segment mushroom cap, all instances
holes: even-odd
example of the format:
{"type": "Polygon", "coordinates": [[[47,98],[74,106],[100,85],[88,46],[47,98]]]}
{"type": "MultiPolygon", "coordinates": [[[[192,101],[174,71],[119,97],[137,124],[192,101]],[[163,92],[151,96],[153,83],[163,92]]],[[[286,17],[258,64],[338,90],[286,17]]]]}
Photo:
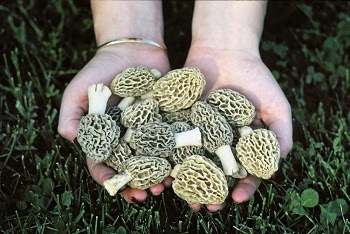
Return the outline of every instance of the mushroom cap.
{"type": "Polygon", "coordinates": [[[135,156],[130,158],[123,163],[121,167],[121,171],[126,171],[130,173],[133,179],[127,183],[131,188],[143,189],[147,189],[152,186],[159,183],[165,179],[169,175],[171,170],[171,166],[167,160],[162,158],[147,156],[135,156]]]}
{"type": "Polygon", "coordinates": [[[144,124],[150,122],[161,122],[163,117],[159,114],[159,110],[158,101],[155,100],[150,98],[134,104],[130,106],[123,111],[121,115],[121,123],[126,127],[135,129],[144,124]]]}
{"type": "Polygon", "coordinates": [[[154,96],[159,102],[160,109],[164,111],[174,112],[179,110],[184,109],[191,107],[194,102],[200,97],[204,89],[206,83],[203,75],[198,68],[183,68],[170,71],[163,77],[158,80],[153,87],[154,92],[154,96]]]}
{"type": "Polygon", "coordinates": [[[173,189],[176,194],[183,199],[189,203],[210,204],[222,204],[228,195],[228,188],[226,179],[224,174],[222,170],[214,164],[211,160],[201,156],[197,155],[193,155],[185,159],[179,170],[178,174],[173,182],[173,189]]]}
{"type": "Polygon", "coordinates": [[[258,177],[265,179],[269,179],[278,169],[278,164],[280,157],[280,147],[277,139],[275,134],[271,131],[264,129],[256,129],[251,133],[240,138],[236,146],[237,157],[245,169],[251,174],[258,177]]]}
{"type": "MultiPolygon", "coordinates": [[[[176,164],[182,164],[183,161],[188,157],[194,155],[203,155],[205,150],[201,147],[197,146],[182,146],[184,147],[175,148],[169,156],[169,160],[173,161],[175,165],[176,164]]],[[[172,129],[173,127],[173,132],[176,133],[188,131],[194,129],[191,125],[185,122],[175,122],[171,124],[172,129]]]]}
{"type": "Polygon", "coordinates": [[[193,124],[197,126],[200,130],[202,134],[203,143],[203,147],[213,154],[220,146],[228,145],[232,145],[231,144],[233,140],[233,135],[232,130],[230,126],[224,117],[216,111],[208,104],[202,101],[198,101],[191,107],[191,120],[193,124]]]}
{"type": "Polygon", "coordinates": [[[162,122],[164,123],[150,122],[152,123],[147,123],[143,125],[138,128],[132,133],[130,145],[136,152],[136,155],[147,155],[154,156],[167,157],[172,150],[176,146],[175,142],[174,133],[171,126],[169,124],[162,122]]]}
{"type": "Polygon", "coordinates": [[[140,66],[138,67],[131,67],[124,70],[115,77],[111,83],[110,88],[113,93],[121,97],[129,97],[140,96],[146,93],[151,90],[154,84],[156,79],[149,69],[145,67],[140,66]]]}
{"type": "Polygon", "coordinates": [[[114,106],[112,107],[108,109],[107,108],[106,114],[110,115],[114,121],[117,121],[115,122],[119,123],[119,121],[122,111],[116,106],[114,106]]]}
{"type": "Polygon", "coordinates": [[[117,171],[118,171],[123,162],[130,158],[131,157],[133,157],[131,149],[128,144],[128,143],[123,140],[121,140],[118,145],[114,148],[112,149],[112,153],[109,158],[105,161],[106,165],[112,168],[117,171]]]}
{"type": "Polygon", "coordinates": [[[249,125],[254,120],[255,114],[255,108],[253,104],[243,95],[237,92],[230,89],[223,89],[219,90],[216,90],[210,93],[206,100],[211,106],[218,110],[218,112],[224,116],[227,120],[231,127],[236,126],[242,126],[249,125]]]}
{"type": "Polygon", "coordinates": [[[120,128],[110,115],[104,114],[89,114],[81,118],[78,128],[77,133],[77,139],[83,150],[92,160],[96,162],[100,162],[105,160],[109,157],[111,153],[113,148],[118,144],[118,139],[120,135],[120,128]]]}
{"type": "Polygon", "coordinates": [[[162,115],[162,121],[170,124],[176,122],[184,122],[192,124],[190,118],[191,110],[189,109],[184,109],[186,110],[181,110],[174,112],[164,112],[160,115],[162,115]]]}

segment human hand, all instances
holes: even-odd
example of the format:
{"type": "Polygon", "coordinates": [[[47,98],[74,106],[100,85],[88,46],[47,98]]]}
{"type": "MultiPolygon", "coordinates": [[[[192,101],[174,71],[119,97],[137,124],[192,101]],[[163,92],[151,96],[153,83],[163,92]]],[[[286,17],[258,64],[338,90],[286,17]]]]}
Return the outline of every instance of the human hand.
{"type": "MultiPolygon", "coordinates": [[[[170,68],[168,58],[164,51],[158,48],[154,48],[149,45],[139,44],[123,44],[102,48],[96,54],[86,65],[73,79],[69,84],[64,92],[62,100],[59,118],[58,131],[61,136],[71,141],[75,139],[80,119],[83,117],[88,110],[88,99],[87,90],[90,85],[98,83],[102,83],[108,87],[116,75],[126,68],[133,66],[144,66],[150,68],[156,68],[163,74],[167,73],[170,68]]],[[[112,169],[108,167],[103,163],[96,163],[87,157],[87,165],[92,176],[101,186],[106,179],[111,178],[116,172],[112,169]]],[[[125,200],[130,203],[141,202],[147,198],[147,192],[142,190],[126,188],[122,193],[125,200]]],[[[153,195],[159,195],[164,189],[164,184],[158,184],[149,189],[153,195]]],[[[113,94],[108,102],[108,106],[113,106],[118,102],[119,98],[113,94]]]]}
{"type": "MultiPolygon", "coordinates": [[[[256,116],[251,126],[258,127],[266,127],[275,133],[280,144],[281,158],[285,158],[292,147],[292,131],[291,110],[290,105],[283,92],[269,70],[262,61],[258,53],[246,50],[218,49],[200,46],[192,45],[186,62],[184,67],[195,67],[199,68],[206,78],[207,83],[202,98],[205,98],[213,90],[228,88],[239,92],[244,95],[252,102],[256,109],[256,116]]],[[[260,185],[260,180],[254,176],[250,175],[240,180],[231,195],[234,202],[238,204],[249,200],[260,185]]],[[[224,204],[218,205],[206,205],[208,211],[214,212],[222,209],[224,204]]],[[[191,204],[190,207],[195,210],[200,210],[200,204],[191,204]]]]}

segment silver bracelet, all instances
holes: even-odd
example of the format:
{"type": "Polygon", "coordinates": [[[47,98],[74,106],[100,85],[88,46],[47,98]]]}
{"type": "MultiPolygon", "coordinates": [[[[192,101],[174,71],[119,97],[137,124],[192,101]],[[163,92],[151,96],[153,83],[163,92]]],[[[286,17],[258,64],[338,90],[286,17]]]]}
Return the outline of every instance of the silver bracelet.
{"type": "Polygon", "coordinates": [[[97,50],[102,49],[100,48],[116,44],[129,43],[140,43],[152,45],[162,49],[166,51],[164,52],[167,52],[167,49],[165,45],[164,46],[157,43],[151,40],[139,38],[121,38],[119,39],[113,40],[106,42],[102,44],[97,47],[97,50]]]}

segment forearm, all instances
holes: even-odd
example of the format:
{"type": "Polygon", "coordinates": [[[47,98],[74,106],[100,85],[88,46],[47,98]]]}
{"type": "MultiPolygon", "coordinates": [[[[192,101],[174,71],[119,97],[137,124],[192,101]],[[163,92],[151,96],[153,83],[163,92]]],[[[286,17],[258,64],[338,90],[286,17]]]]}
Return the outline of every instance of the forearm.
{"type": "Polygon", "coordinates": [[[93,16],[95,33],[97,44],[99,45],[108,41],[125,37],[137,37],[152,40],[163,45],[163,21],[161,1],[107,1],[91,0],[91,5],[93,16]]]}
{"type": "Polygon", "coordinates": [[[262,32],[267,2],[263,1],[226,1],[222,2],[212,1],[196,1],[195,6],[192,29],[192,44],[199,46],[210,47],[218,49],[227,49],[246,50],[258,52],[260,39],[262,32]]]}

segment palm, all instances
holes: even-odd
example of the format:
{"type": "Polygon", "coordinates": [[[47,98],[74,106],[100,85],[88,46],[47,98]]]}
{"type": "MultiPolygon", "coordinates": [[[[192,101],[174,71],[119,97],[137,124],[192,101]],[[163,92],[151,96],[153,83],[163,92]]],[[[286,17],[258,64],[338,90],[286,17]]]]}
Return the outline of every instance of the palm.
{"type": "MultiPolygon", "coordinates": [[[[98,52],[89,62],[74,78],[67,87],[64,93],[61,105],[58,130],[62,136],[71,141],[75,139],[78,126],[80,119],[88,110],[88,100],[87,91],[89,86],[96,83],[102,83],[108,86],[116,74],[129,67],[134,66],[143,66],[160,70],[162,74],[168,72],[170,68],[168,59],[166,55],[163,51],[156,49],[145,49],[137,45],[133,47],[129,46],[124,47],[106,48],[98,52]]],[[[87,157],[87,163],[92,176],[98,183],[102,185],[104,181],[115,174],[113,170],[101,163],[95,163],[87,157]]],[[[125,199],[131,203],[134,199],[139,201],[145,199],[148,194],[144,191],[128,189],[124,192],[125,199]]],[[[114,94],[107,105],[111,106],[117,103],[118,98],[114,94]]],[[[159,186],[153,193],[158,193],[163,187],[159,186]]]]}
{"type": "MultiPolygon", "coordinates": [[[[290,108],[289,104],[281,89],[268,69],[263,63],[259,57],[253,56],[247,53],[227,50],[220,50],[205,48],[198,48],[192,47],[186,62],[185,66],[198,67],[206,77],[207,85],[203,95],[203,99],[213,90],[227,88],[240,92],[250,100],[256,108],[256,117],[252,124],[258,127],[266,126],[271,130],[275,132],[279,141],[281,148],[281,155],[284,159],[291,148],[292,140],[292,132],[290,108]]],[[[254,193],[260,184],[260,180],[253,176],[248,176],[247,178],[240,180],[233,192],[232,197],[235,202],[240,203],[249,199],[254,193]]],[[[216,210],[219,206],[209,206],[208,210],[216,210]]],[[[198,209],[196,205],[192,208],[198,209]]]]}

